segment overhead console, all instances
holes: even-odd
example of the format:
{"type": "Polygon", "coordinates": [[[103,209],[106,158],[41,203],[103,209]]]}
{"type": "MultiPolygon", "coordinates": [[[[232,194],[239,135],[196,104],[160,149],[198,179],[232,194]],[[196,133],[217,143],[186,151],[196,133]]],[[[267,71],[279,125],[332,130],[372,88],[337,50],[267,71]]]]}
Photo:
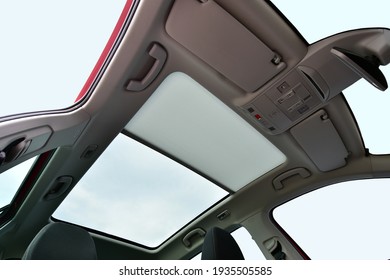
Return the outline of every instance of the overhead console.
{"type": "Polygon", "coordinates": [[[379,69],[379,65],[387,65],[390,60],[390,29],[362,29],[341,33],[327,38],[309,46],[307,54],[298,65],[270,86],[259,90],[259,95],[243,106],[246,113],[260,126],[269,133],[276,134],[285,131],[316,111],[328,101],[361,78],[365,79],[382,91],[387,88],[387,81],[379,69]]]}
{"type": "MultiPolygon", "coordinates": [[[[379,65],[387,65],[390,60],[390,30],[381,28],[354,30],[334,35],[308,46],[282,18],[264,1],[206,0],[181,0],[174,2],[166,21],[166,31],[171,38],[217,72],[218,77],[238,87],[236,103],[254,123],[270,134],[279,134],[289,129],[321,108],[330,100],[362,77],[379,89],[383,90],[387,88],[387,81],[379,69],[379,65]]],[[[227,102],[233,101],[224,99],[224,93],[214,92],[216,96],[227,102]]]]}
{"type": "Polygon", "coordinates": [[[294,123],[308,113],[319,107],[324,99],[324,94],[330,91],[327,86],[313,69],[304,67],[305,71],[295,69],[264,93],[257,97],[251,102],[244,106],[245,109],[255,121],[267,131],[271,133],[279,133],[285,131],[294,123]],[[312,78],[305,77],[307,72],[321,80],[321,86],[314,87],[311,83],[312,78]]]}

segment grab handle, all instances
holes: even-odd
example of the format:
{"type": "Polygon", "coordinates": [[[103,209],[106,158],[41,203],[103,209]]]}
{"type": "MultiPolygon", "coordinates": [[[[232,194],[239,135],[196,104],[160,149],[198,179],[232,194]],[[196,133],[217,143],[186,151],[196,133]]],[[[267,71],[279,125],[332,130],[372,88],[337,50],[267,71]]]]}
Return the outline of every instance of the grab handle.
{"type": "Polygon", "coordinates": [[[126,89],[130,91],[141,91],[143,90],[151,84],[160,72],[167,58],[167,54],[164,48],[158,44],[156,42],[152,47],[149,52],[149,55],[155,59],[155,61],[152,67],[151,68],[142,80],[130,80],[130,81],[127,86],[126,89]]]}

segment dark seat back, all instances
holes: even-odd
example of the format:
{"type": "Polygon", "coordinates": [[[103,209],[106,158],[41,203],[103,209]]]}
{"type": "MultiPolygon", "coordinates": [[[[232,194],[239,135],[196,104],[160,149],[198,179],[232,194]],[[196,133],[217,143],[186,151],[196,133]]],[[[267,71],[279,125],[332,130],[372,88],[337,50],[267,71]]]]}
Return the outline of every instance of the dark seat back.
{"type": "Polygon", "coordinates": [[[29,245],[24,254],[23,259],[32,260],[89,260],[97,259],[95,244],[90,234],[85,230],[79,227],[63,223],[55,222],[56,223],[51,223],[42,228],[29,245]]]}

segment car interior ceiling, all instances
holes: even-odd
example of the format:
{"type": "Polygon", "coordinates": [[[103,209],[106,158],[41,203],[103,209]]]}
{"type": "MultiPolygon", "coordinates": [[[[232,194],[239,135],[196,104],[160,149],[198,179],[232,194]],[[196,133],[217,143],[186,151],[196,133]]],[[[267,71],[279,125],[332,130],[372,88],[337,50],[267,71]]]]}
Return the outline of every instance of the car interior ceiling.
{"type": "MultiPolygon", "coordinates": [[[[387,86],[375,65],[364,57],[375,57],[380,66],[388,64],[389,30],[381,28],[354,30],[338,34],[309,45],[303,38],[269,1],[210,0],[206,1],[136,0],[105,65],[86,97],[69,109],[21,116],[0,122],[0,145],[8,154],[1,160],[0,173],[38,154],[40,167],[32,171],[24,182],[30,189],[17,193],[24,201],[18,203],[11,219],[3,223],[0,232],[0,259],[22,258],[30,242],[46,224],[59,222],[52,218],[53,213],[73,188],[119,133],[129,135],[177,160],[181,160],[125,128],[129,122],[171,73],[185,73],[209,91],[281,151],[288,160],[235,192],[223,185],[229,196],[191,221],[158,247],[150,248],[89,229],[96,247],[98,259],[190,259],[202,251],[204,232],[215,227],[231,231],[242,225],[248,230],[267,259],[305,259],[309,258],[272,218],[270,214],[275,207],[303,194],[330,184],[358,177],[367,178],[388,176],[388,156],[374,156],[367,152],[354,117],[341,92],[363,77],[382,91],[387,86]]],[[[252,155],[260,161],[267,161],[260,155],[252,155]]],[[[118,215],[136,215],[136,213],[118,213],[118,215]]]]}

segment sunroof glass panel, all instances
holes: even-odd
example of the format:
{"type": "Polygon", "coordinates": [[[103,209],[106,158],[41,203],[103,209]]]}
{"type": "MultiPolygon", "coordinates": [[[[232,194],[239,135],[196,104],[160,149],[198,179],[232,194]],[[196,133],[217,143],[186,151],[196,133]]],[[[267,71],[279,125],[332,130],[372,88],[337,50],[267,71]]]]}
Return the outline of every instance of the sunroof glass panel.
{"type": "Polygon", "coordinates": [[[157,247],[177,231],[197,216],[227,195],[228,193],[214,184],[183,166],[142,144],[120,133],[112,143],[76,186],[54,214],[55,218],[80,225],[150,247],[157,247]]]}
{"type": "Polygon", "coordinates": [[[184,73],[177,72],[169,75],[129,123],[125,129],[160,148],[233,191],[236,191],[283,163],[286,159],[285,155],[241,117],[201,85],[184,73]]]}

